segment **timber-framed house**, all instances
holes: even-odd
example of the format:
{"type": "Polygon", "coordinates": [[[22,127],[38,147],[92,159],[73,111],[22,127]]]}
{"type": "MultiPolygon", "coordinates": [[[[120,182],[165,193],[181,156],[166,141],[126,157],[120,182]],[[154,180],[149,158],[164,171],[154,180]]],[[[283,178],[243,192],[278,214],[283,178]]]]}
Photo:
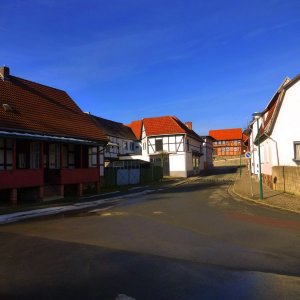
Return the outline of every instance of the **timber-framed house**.
{"type": "Polygon", "coordinates": [[[164,175],[183,177],[187,177],[192,175],[199,174],[203,165],[201,162],[202,156],[202,145],[203,141],[201,137],[192,130],[192,122],[183,123],[177,118],[173,116],[161,116],[163,117],[146,118],[133,122],[129,125],[141,143],[142,151],[142,159],[147,160],[155,164],[163,166],[164,170],[164,175]]]}

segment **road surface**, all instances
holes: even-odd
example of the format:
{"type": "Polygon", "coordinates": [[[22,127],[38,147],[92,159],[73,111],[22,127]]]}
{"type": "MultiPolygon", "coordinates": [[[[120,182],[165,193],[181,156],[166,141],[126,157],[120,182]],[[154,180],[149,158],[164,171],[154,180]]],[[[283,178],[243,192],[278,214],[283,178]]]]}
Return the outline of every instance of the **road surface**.
{"type": "Polygon", "coordinates": [[[186,299],[300,299],[300,215],[275,210],[232,198],[227,192],[228,184],[196,181],[173,188],[146,195],[124,196],[123,200],[106,207],[71,215],[54,217],[1,226],[0,231],[1,242],[0,249],[0,299],[121,299],[121,293],[136,300],[186,299]]]}

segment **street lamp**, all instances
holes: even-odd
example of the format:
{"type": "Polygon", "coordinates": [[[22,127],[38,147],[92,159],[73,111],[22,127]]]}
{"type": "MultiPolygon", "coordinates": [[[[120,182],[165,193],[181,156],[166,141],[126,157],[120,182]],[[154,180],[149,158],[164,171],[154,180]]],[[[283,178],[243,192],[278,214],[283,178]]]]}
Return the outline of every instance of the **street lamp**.
{"type": "Polygon", "coordinates": [[[263,200],[263,189],[262,180],[261,163],[260,145],[260,137],[259,122],[259,118],[263,116],[263,114],[259,112],[256,112],[252,114],[252,115],[256,121],[257,125],[257,134],[258,140],[257,138],[258,144],[258,151],[259,169],[259,184],[260,196],[260,200],[263,200]]]}

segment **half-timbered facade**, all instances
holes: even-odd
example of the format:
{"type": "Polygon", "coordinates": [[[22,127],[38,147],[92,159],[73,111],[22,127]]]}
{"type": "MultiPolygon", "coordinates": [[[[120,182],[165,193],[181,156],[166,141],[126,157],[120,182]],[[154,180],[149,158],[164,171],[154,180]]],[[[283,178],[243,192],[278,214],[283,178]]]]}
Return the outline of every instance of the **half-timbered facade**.
{"type": "Polygon", "coordinates": [[[246,149],[244,145],[244,140],[246,137],[244,136],[241,128],[235,128],[231,129],[227,129],[209,130],[209,135],[215,139],[214,143],[213,141],[214,155],[219,156],[238,156],[244,153],[246,149]]]}
{"type": "Polygon", "coordinates": [[[80,196],[87,186],[92,186],[98,191],[100,186],[99,161],[99,147],[104,146],[107,142],[105,135],[95,125],[80,109],[68,95],[63,91],[10,75],[9,68],[3,66],[0,70],[0,200],[14,203],[26,201],[51,199],[61,197],[73,192],[80,196]]]}
{"type": "Polygon", "coordinates": [[[165,117],[145,118],[140,121],[133,121],[130,125],[136,135],[136,137],[140,139],[142,147],[142,153],[141,157],[143,160],[147,160],[164,167],[164,175],[185,177],[200,173],[201,168],[202,146],[202,139],[190,128],[189,128],[178,119],[172,116],[163,116],[165,117]]]}
{"type": "Polygon", "coordinates": [[[121,156],[123,160],[128,156],[142,153],[140,143],[136,138],[131,128],[121,123],[106,119],[91,115],[90,116],[100,130],[105,133],[109,141],[105,148],[101,148],[100,153],[100,175],[104,176],[105,167],[111,166],[113,162],[119,160],[121,156]]]}

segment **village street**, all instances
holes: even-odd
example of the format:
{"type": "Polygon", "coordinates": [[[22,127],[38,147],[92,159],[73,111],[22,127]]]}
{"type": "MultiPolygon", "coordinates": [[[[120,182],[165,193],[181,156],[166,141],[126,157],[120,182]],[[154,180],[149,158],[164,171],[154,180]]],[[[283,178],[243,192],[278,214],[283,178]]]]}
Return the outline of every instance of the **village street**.
{"type": "Polygon", "coordinates": [[[136,299],[300,299],[300,219],[298,214],[276,210],[233,198],[228,192],[228,183],[217,182],[206,182],[199,179],[162,191],[133,197],[125,196],[123,200],[110,206],[65,216],[60,216],[0,226],[1,247],[0,299],[117,299],[119,295],[124,294],[136,299]]]}

